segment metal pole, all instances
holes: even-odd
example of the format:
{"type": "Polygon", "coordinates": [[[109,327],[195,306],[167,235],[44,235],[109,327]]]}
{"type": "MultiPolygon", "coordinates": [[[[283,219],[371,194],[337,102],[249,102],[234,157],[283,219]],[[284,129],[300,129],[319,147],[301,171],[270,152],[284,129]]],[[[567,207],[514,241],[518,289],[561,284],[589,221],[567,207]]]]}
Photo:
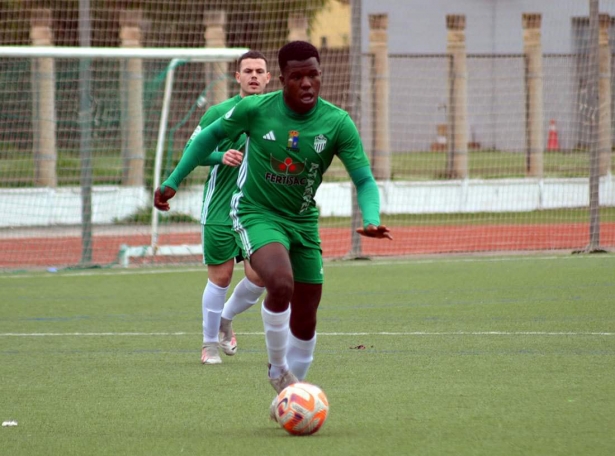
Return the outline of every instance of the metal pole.
{"type": "MultiPolygon", "coordinates": [[[[362,42],[361,26],[362,10],[361,6],[362,0],[351,0],[351,33],[352,37],[349,51],[350,79],[349,113],[360,132],[361,130],[361,98],[360,98],[362,78],[362,63],[361,50],[362,42]]],[[[362,242],[361,237],[355,230],[362,227],[362,217],[358,205],[355,186],[352,186],[351,195],[352,204],[351,227],[351,248],[347,258],[356,259],[363,257],[362,252],[362,242]]]]}
{"type": "Polygon", "coordinates": [[[588,253],[599,251],[600,237],[599,178],[599,166],[600,148],[599,135],[599,93],[599,0],[589,0],[589,6],[590,15],[589,19],[590,47],[589,52],[588,85],[588,106],[587,116],[589,124],[590,162],[589,196],[590,210],[589,244],[587,248],[588,253]]]}
{"type": "MultiPolygon", "coordinates": [[[[80,180],[82,200],[82,242],[81,265],[86,266],[90,265],[92,261],[92,171],[91,124],[91,76],[90,59],[80,59],[79,68],[79,84],[80,102],[79,111],[81,167],[80,180]]],[[[91,29],[90,20],[90,0],[79,0],[79,44],[83,49],[91,46],[90,33],[91,29]]]]}
{"type": "MultiPolygon", "coordinates": [[[[154,192],[160,186],[161,178],[162,163],[164,152],[164,145],[170,109],[171,98],[174,79],[175,68],[183,61],[179,59],[174,59],[169,63],[165,84],[165,88],[161,115],[155,157],[155,162],[153,188],[154,192]]],[[[158,240],[159,214],[156,208],[152,205],[151,230],[151,246],[153,254],[156,254],[158,246],[158,240]]]]}

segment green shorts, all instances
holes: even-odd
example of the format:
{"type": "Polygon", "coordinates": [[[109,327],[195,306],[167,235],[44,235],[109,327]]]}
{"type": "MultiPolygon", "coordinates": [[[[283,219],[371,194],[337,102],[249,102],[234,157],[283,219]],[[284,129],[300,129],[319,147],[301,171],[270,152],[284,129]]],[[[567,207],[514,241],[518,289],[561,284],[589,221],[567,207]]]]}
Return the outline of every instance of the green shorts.
{"type": "Polygon", "coordinates": [[[202,226],[203,263],[207,265],[219,265],[225,263],[233,258],[238,262],[244,260],[236,239],[236,234],[230,226],[222,225],[207,224],[202,226]]]}
{"type": "Polygon", "coordinates": [[[234,224],[234,228],[238,235],[238,241],[241,246],[244,258],[247,258],[258,249],[270,243],[280,243],[288,250],[293,270],[294,280],[301,283],[322,284],[324,280],[322,253],[317,223],[309,224],[297,224],[276,216],[250,213],[238,216],[234,224]]]}

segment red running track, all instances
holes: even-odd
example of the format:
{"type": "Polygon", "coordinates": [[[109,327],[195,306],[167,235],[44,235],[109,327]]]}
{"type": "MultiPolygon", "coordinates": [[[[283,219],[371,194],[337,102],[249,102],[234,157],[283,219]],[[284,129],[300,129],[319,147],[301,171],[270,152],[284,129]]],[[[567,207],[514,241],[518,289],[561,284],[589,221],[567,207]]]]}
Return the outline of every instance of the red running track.
{"type": "MultiPolygon", "coordinates": [[[[538,250],[582,250],[589,244],[589,226],[585,223],[574,224],[522,225],[439,226],[391,227],[395,241],[362,238],[362,253],[368,256],[405,256],[417,254],[527,251],[538,250]]],[[[18,269],[48,267],[60,268],[79,265],[81,253],[81,237],[31,237],[0,240],[0,269],[18,269]]],[[[111,265],[117,262],[120,245],[125,244],[133,246],[150,245],[149,235],[106,235],[92,237],[92,262],[97,265],[111,265]]],[[[347,256],[350,249],[350,234],[348,228],[325,228],[320,230],[324,257],[329,259],[347,256]]],[[[160,236],[159,245],[200,244],[200,233],[167,234],[160,236]]],[[[615,223],[602,223],[600,227],[600,247],[607,249],[615,247],[615,223]]],[[[175,258],[158,258],[155,263],[177,263],[175,258]]],[[[200,257],[194,257],[191,261],[200,263],[200,257]]],[[[131,263],[136,263],[135,259],[131,259],[131,263]]]]}

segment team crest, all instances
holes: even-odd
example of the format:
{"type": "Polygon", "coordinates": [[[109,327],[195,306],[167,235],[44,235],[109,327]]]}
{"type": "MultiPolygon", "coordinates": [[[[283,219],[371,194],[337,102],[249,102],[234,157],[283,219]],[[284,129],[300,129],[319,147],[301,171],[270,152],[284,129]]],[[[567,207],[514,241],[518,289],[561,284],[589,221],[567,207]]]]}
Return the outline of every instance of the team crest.
{"type": "Polygon", "coordinates": [[[305,163],[297,162],[293,162],[292,158],[288,157],[281,161],[270,155],[270,163],[271,167],[274,172],[279,173],[286,175],[297,175],[302,173],[305,168],[305,163]]]}
{"type": "Polygon", "coordinates": [[[327,139],[324,135],[320,134],[319,135],[315,137],[314,144],[314,148],[317,153],[321,153],[325,148],[327,143],[327,139]]]}
{"type": "Polygon", "coordinates": [[[299,132],[295,130],[290,130],[289,133],[287,145],[287,150],[297,152],[299,151],[299,132]]]}

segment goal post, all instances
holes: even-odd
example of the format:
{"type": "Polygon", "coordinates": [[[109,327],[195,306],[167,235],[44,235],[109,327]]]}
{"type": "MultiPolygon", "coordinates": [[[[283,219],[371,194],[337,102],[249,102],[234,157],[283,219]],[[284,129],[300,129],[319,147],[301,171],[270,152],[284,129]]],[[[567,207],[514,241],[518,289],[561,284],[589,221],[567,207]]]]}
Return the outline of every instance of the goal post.
{"type": "MultiPolygon", "coordinates": [[[[199,93],[207,83],[203,78],[203,72],[193,65],[225,63],[233,62],[249,48],[95,48],[40,46],[0,46],[0,62],[7,68],[28,68],[31,84],[27,98],[32,100],[32,107],[25,110],[42,126],[32,131],[35,136],[59,138],[57,148],[55,142],[44,143],[45,155],[54,159],[50,172],[56,174],[59,170],[56,162],[65,161],[68,156],[82,167],[91,163],[83,159],[83,144],[74,141],[71,133],[63,131],[62,122],[69,122],[94,131],[95,139],[91,149],[107,148],[104,159],[95,157],[95,161],[112,160],[120,175],[128,174],[113,152],[115,143],[135,144],[125,138],[116,138],[125,134],[135,134],[124,127],[109,129],[97,128],[99,123],[106,121],[118,124],[139,110],[138,118],[145,117],[145,124],[137,127],[144,130],[152,126],[150,110],[160,116],[153,160],[154,164],[153,174],[147,169],[140,184],[92,185],[66,186],[66,178],[54,179],[42,186],[27,184],[21,189],[6,189],[8,195],[20,194],[16,200],[3,204],[19,206],[7,222],[12,226],[32,226],[41,231],[59,230],[55,224],[86,228],[88,232],[81,232],[82,239],[92,239],[92,224],[87,221],[94,215],[94,224],[108,224],[118,222],[150,206],[153,199],[151,190],[160,184],[165,141],[171,103],[171,94],[177,68],[192,64],[189,74],[183,74],[183,82],[189,81],[199,93]],[[92,84],[84,85],[92,90],[86,96],[94,101],[92,111],[92,125],[83,126],[79,123],[84,114],[79,111],[68,121],[65,113],[57,114],[68,100],[79,98],[77,86],[72,80],[75,66],[85,60],[96,62],[92,84]],[[151,68],[140,73],[126,75],[126,67],[119,62],[137,60],[150,63],[151,68]],[[142,80],[136,89],[146,93],[133,99],[122,84],[122,78],[142,80]],[[100,120],[100,116],[107,116],[105,110],[122,113],[111,119],[100,120]],[[100,214],[100,212],[114,212],[103,206],[115,204],[122,207],[113,214],[100,214]],[[67,208],[81,205],[81,217],[67,208]],[[159,84],[164,77],[164,92],[160,95],[159,84]],[[40,79],[49,80],[50,85],[36,84],[40,79]],[[142,106],[130,106],[135,100],[141,101],[142,106]],[[56,87],[62,87],[61,98],[56,92],[56,87]],[[100,193],[107,193],[106,201],[101,200],[100,193]],[[51,65],[35,65],[36,62],[47,62],[51,65]],[[103,112],[96,112],[102,106],[103,112]]],[[[148,241],[149,248],[122,247],[117,255],[120,263],[126,262],[131,253],[139,251],[141,255],[175,252],[175,248],[158,249],[158,212],[154,209],[151,216],[151,235],[148,241]]],[[[19,160],[18,143],[5,154],[11,159],[19,160]]],[[[129,150],[128,155],[151,155],[146,151],[129,150]]],[[[72,182],[80,182],[74,175],[67,178],[72,182]]],[[[34,151],[34,166],[40,161],[34,151]]],[[[126,235],[129,244],[136,238],[126,235]]],[[[41,147],[40,142],[33,142],[33,146],[41,147]]],[[[72,174],[81,175],[83,168],[72,174]]],[[[136,90],[133,85],[127,90],[136,90]]],[[[88,173],[97,172],[89,168],[88,173]]],[[[192,98],[184,95],[183,100],[192,98]]],[[[140,165],[145,166],[143,157],[140,165]]]]}
{"type": "Polygon", "coordinates": [[[198,60],[211,63],[220,62],[231,62],[250,49],[244,48],[114,48],[92,47],[88,48],[78,47],[32,46],[0,46],[0,58],[11,57],[31,58],[104,59],[150,59],[169,60],[174,59],[186,61],[198,60]]]}
{"type": "MultiPolygon", "coordinates": [[[[159,188],[161,182],[162,164],[170,111],[171,107],[171,99],[173,91],[173,85],[175,77],[175,71],[177,67],[189,61],[202,62],[212,62],[204,58],[199,58],[185,59],[175,58],[170,62],[166,73],[164,94],[157,140],[154,169],[153,182],[153,189],[159,188]]],[[[152,204],[151,227],[151,239],[150,248],[135,247],[123,245],[119,254],[119,262],[124,267],[128,266],[131,257],[137,256],[138,257],[160,255],[198,255],[201,251],[200,246],[196,246],[180,247],[180,251],[173,247],[160,249],[158,243],[159,212],[152,204]]],[[[242,53],[248,51],[242,49],[242,53]]],[[[197,99],[196,104],[200,103],[197,99]]]]}

